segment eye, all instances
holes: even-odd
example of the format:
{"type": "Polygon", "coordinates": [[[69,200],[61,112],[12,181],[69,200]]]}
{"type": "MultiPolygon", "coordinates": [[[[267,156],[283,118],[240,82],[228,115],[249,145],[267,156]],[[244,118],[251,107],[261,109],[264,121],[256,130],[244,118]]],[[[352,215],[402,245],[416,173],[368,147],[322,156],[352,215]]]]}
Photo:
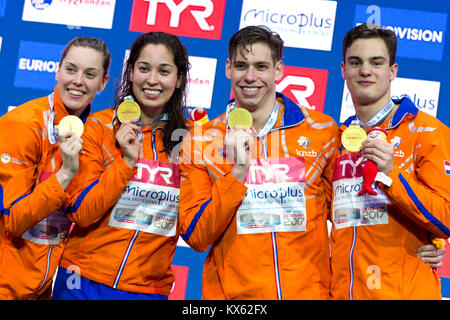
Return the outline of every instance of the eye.
{"type": "Polygon", "coordinates": [[[350,62],[349,60],[349,64],[352,66],[356,66],[355,67],[360,65],[360,62],[356,60],[351,60],[350,62]]]}
{"type": "Polygon", "coordinates": [[[75,67],[71,66],[66,66],[65,69],[67,72],[72,73],[76,71],[75,67]]]}
{"type": "Polygon", "coordinates": [[[161,69],[160,72],[162,75],[169,75],[171,71],[168,69],[161,69]]]}
{"type": "Polygon", "coordinates": [[[383,64],[383,62],[381,61],[373,61],[372,64],[373,66],[378,67],[382,66],[383,64]]]}
{"type": "Polygon", "coordinates": [[[257,70],[263,71],[268,69],[268,66],[265,64],[259,64],[256,66],[257,70]]]}
{"type": "Polygon", "coordinates": [[[86,75],[88,79],[92,79],[96,78],[97,74],[93,72],[87,72],[86,75]]]}
{"type": "Polygon", "coordinates": [[[248,66],[244,63],[240,62],[236,62],[234,65],[235,68],[239,70],[245,70],[247,67],[248,66]]]}

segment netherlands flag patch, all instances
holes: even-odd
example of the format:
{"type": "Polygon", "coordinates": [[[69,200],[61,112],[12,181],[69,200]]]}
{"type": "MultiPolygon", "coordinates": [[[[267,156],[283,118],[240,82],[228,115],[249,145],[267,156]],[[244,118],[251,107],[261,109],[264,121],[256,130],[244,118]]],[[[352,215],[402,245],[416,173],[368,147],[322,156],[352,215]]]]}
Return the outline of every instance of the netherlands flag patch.
{"type": "Polygon", "coordinates": [[[450,175],[450,161],[444,160],[444,165],[445,171],[447,175],[450,175]]]}

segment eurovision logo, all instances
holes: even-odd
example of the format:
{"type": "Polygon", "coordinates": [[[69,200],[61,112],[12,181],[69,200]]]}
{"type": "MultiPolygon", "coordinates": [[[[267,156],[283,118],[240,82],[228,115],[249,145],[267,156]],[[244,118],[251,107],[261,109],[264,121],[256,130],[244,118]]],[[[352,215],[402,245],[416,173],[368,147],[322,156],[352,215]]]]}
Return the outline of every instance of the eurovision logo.
{"type": "Polygon", "coordinates": [[[14,82],[14,86],[23,88],[27,88],[48,90],[52,90],[56,83],[55,76],[58,67],[61,54],[65,46],[56,44],[30,41],[21,41],[19,47],[19,55],[18,57],[14,82]]]}
{"type": "MultiPolygon", "coordinates": [[[[415,58],[439,61],[442,61],[445,44],[445,35],[447,27],[447,13],[412,10],[383,7],[377,7],[379,10],[379,21],[374,21],[385,28],[395,32],[398,40],[397,55],[399,57],[415,58]]],[[[372,11],[365,5],[357,5],[355,8],[355,17],[354,24],[356,25],[367,22],[374,23],[372,11]]]]}

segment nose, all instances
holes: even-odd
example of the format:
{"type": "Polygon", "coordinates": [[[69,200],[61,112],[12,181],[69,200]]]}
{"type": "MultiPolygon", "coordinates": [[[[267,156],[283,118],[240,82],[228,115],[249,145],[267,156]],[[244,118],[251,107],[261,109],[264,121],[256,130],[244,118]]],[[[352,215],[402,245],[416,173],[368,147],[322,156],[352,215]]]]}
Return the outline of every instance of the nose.
{"type": "Polygon", "coordinates": [[[368,76],[370,75],[372,71],[370,63],[366,62],[363,62],[360,67],[359,72],[361,76],[368,76]]]}
{"type": "Polygon", "coordinates": [[[73,80],[74,84],[79,85],[81,85],[83,81],[83,73],[81,72],[77,72],[75,75],[73,80]]]}
{"type": "Polygon", "coordinates": [[[247,70],[245,74],[244,80],[249,83],[254,82],[257,80],[257,74],[255,68],[252,66],[250,66],[247,70]]]}
{"type": "Polygon", "coordinates": [[[146,82],[151,85],[156,85],[158,82],[158,73],[155,71],[150,71],[148,74],[147,79],[146,77],[146,82]]]}

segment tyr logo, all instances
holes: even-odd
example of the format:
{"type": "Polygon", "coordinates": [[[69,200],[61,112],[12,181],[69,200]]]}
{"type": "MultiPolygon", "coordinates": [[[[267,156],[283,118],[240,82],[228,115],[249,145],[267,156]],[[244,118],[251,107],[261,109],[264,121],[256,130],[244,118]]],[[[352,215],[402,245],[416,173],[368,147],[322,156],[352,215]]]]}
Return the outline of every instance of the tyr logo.
{"type": "Polygon", "coordinates": [[[206,31],[210,31],[214,30],[214,25],[209,25],[206,19],[212,15],[214,8],[214,3],[210,0],[187,0],[181,1],[178,5],[172,0],[143,0],[149,3],[147,19],[147,24],[151,25],[155,25],[158,8],[158,4],[165,4],[171,13],[169,25],[171,27],[178,28],[179,26],[181,13],[185,10],[190,6],[202,7],[204,10],[197,10],[191,9],[190,12],[201,29],[206,31]]]}
{"type": "Polygon", "coordinates": [[[205,38],[216,39],[220,39],[222,31],[223,18],[225,9],[225,0],[134,0],[130,25],[130,31],[146,32],[153,31],[161,31],[183,36],[205,38]]]}
{"type": "Polygon", "coordinates": [[[159,176],[164,179],[165,183],[168,184],[173,184],[173,182],[170,178],[172,177],[173,173],[172,169],[165,167],[158,167],[152,168],[146,164],[144,163],[136,163],[137,174],[136,174],[135,178],[139,180],[143,179],[143,177],[145,174],[144,172],[148,173],[150,182],[154,182],[157,174],[159,171],[159,176]]]}
{"type": "Polygon", "coordinates": [[[252,182],[256,183],[273,182],[279,182],[286,181],[290,179],[287,174],[289,171],[289,166],[286,164],[273,164],[269,166],[250,166],[249,170],[248,179],[252,182]]]}

